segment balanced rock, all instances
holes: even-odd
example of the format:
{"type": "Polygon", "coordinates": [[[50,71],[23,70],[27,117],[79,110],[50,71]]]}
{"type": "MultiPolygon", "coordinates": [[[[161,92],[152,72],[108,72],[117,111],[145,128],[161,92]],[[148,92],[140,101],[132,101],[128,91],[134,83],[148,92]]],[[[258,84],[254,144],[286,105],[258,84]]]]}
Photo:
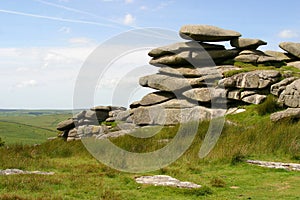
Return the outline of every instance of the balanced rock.
{"type": "Polygon", "coordinates": [[[235,31],[230,30],[226,30],[215,26],[205,25],[186,25],[180,28],[180,36],[184,39],[199,41],[208,42],[227,41],[241,36],[241,34],[235,31]]]}
{"type": "Polygon", "coordinates": [[[288,109],[271,114],[270,118],[272,122],[277,122],[281,120],[288,119],[300,119],[300,108],[288,108],[288,109]]]}
{"type": "Polygon", "coordinates": [[[266,45],[268,43],[259,39],[255,39],[241,38],[235,38],[230,41],[231,46],[235,47],[239,49],[256,49],[260,46],[262,45],[266,45]]]}
{"type": "Polygon", "coordinates": [[[176,54],[180,53],[184,51],[193,51],[212,50],[225,50],[225,47],[222,45],[211,44],[205,43],[200,43],[193,41],[189,42],[183,42],[177,43],[170,45],[156,48],[150,51],[148,54],[151,57],[160,57],[165,55],[169,55],[176,54]]]}
{"type": "Polygon", "coordinates": [[[270,93],[276,96],[279,96],[283,90],[284,91],[287,88],[285,87],[296,80],[296,78],[295,77],[292,77],[284,79],[283,80],[279,82],[272,85],[270,91],[270,93]]]}
{"type": "Polygon", "coordinates": [[[288,54],[276,51],[269,51],[271,50],[263,52],[268,56],[274,57],[279,61],[288,61],[293,60],[293,57],[288,54]]]}
{"type": "Polygon", "coordinates": [[[280,43],[279,47],[291,54],[297,57],[298,58],[300,58],[300,43],[287,42],[283,42],[281,43],[280,43]]]}
{"type": "Polygon", "coordinates": [[[300,79],[297,79],[290,84],[286,86],[285,90],[280,94],[278,101],[283,104],[289,107],[295,108],[300,107],[300,79]]]}
{"type": "Polygon", "coordinates": [[[276,83],[279,79],[281,75],[278,71],[272,70],[256,70],[258,71],[254,71],[237,74],[227,78],[220,80],[219,83],[220,85],[224,85],[224,87],[228,88],[232,88],[237,87],[235,88],[255,89],[262,89],[266,88],[272,84],[276,83]]]}

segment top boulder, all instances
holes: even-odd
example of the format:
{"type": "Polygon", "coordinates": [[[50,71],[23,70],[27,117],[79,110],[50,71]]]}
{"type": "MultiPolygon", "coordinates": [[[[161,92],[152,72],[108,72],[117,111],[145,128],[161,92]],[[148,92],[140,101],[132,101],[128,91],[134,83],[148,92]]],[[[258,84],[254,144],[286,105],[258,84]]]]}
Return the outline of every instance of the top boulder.
{"type": "Polygon", "coordinates": [[[224,41],[228,41],[232,39],[240,37],[242,35],[238,32],[230,30],[226,30],[218,27],[207,25],[186,25],[180,28],[180,35],[183,39],[199,41],[204,42],[213,42],[224,41]]]}

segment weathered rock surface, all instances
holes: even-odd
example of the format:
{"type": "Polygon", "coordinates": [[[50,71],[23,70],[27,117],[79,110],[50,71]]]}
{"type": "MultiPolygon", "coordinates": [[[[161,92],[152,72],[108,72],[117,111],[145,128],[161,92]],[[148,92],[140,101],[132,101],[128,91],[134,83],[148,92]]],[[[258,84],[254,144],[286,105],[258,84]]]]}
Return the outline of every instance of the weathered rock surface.
{"type": "Polygon", "coordinates": [[[300,108],[288,108],[288,109],[274,113],[272,113],[270,117],[271,121],[276,122],[281,121],[279,120],[292,119],[300,119],[300,108]]]}
{"type": "Polygon", "coordinates": [[[285,90],[280,94],[278,101],[283,104],[289,107],[295,108],[300,107],[300,79],[297,79],[290,84],[286,86],[285,90]]]}
{"type": "Polygon", "coordinates": [[[231,46],[235,47],[239,49],[256,49],[260,46],[262,45],[266,45],[268,43],[264,41],[259,39],[240,38],[235,38],[230,41],[231,46]]]}
{"type": "Polygon", "coordinates": [[[218,101],[218,103],[222,103],[220,101],[223,97],[223,101],[222,102],[224,103],[226,99],[226,91],[225,89],[217,88],[219,89],[211,88],[193,88],[193,89],[183,92],[183,95],[188,98],[196,101],[203,102],[210,102],[214,99],[218,101]]]}
{"type": "Polygon", "coordinates": [[[234,58],[235,61],[249,63],[254,63],[254,64],[258,63],[275,62],[279,62],[282,60],[275,57],[268,55],[267,56],[264,52],[257,50],[245,50],[241,52],[240,52],[238,56],[234,58]]]}
{"type": "Polygon", "coordinates": [[[262,167],[272,168],[277,169],[284,169],[290,171],[300,171],[300,164],[292,163],[273,162],[262,161],[256,160],[247,160],[247,163],[255,165],[262,167]]]}
{"type": "Polygon", "coordinates": [[[209,65],[213,66],[212,60],[217,64],[219,64],[228,59],[233,58],[238,55],[239,51],[240,50],[233,49],[231,50],[219,50],[199,51],[195,51],[191,52],[187,51],[183,52],[173,55],[167,55],[160,57],[151,59],[150,64],[156,66],[161,67],[168,66],[189,65],[195,65],[195,67],[201,67],[209,65]]]}
{"type": "Polygon", "coordinates": [[[154,105],[156,106],[144,107],[140,107],[135,110],[132,116],[134,124],[141,125],[175,125],[181,123],[185,123],[187,122],[200,120],[201,121],[205,120],[209,120],[211,116],[211,114],[210,110],[204,107],[200,106],[195,106],[191,108],[185,108],[181,109],[175,108],[166,108],[162,106],[158,105],[154,105]]]}
{"type": "Polygon", "coordinates": [[[287,88],[285,87],[296,80],[296,78],[295,77],[292,77],[284,79],[283,80],[279,82],[272,85],[270,91],[270,93],[276,96],[279,96],[283,90],[284,91],[287,88]]]}
{"type": "Polygon", "coordinates": [[[256,104],[260,104],[266,99],[266,95],[256,94],[252,94],[254,95],[247,96],[243,98],[242,97],[242,101],[247,102],[245,103],[256,104]]]}
{"type": "Polygon", "coordinates": [[[157,186],[167,186],[183,188],[200,188],[201,186],[194,183],[188,182],[182,182],[170,176],[164,175],[156,175],[154,176],[144,176],[136,178],[135,179],[137,183],[142,184],[147,184],[157,186]]]}
{"type": "Polygon", "coordinates": [[[140,102],[140,105],[145,106],[153,105],[156,104],[164,102],[169,100],[175,98],[175,95],[173,93],[167,92],[157,91],[159,92],[155,92],[145,95],[140,102]]]}
{"type": "Polygon", "coordinates": [[[243,73],[237,74],[227,78],[221,80],[220,79],[219,84],[225,85],[223,86],[227,88],[231,88],[235,87],[237,88],[254,89],[262,89],[266,88],[272,84],[277,82],[281,76],[279,72],[274,70],[257,70],[259,71],[254,71],[243,73]]]}
{"type": "Polygon", "coordinates": [[[220,65],[222,66],[208,67],[204,67],[194,68],[191,66],[174,68],[170,67],[163,67],[159,68],[159,72],[163,74],[166,74],[172,76],[181,76],[189,78],[201,77],[203,76],[215,74],[221,76],[222,74],[223,76],[225,72],[235,70],[239,70],[240,68],[230,65],[220,65]]]}
{"type": "Polygon", "coordinates": [[[291,54],[297,57],[298,58],[300,58],[300,43],[287,42],[283,42],[279,44],[279,47],[291,54]]]}
{"type": "Polygon", "coordinates": [[[73,119],[69,119],[64,121],[63,121],[58,124],[57,126],[57,130],[62,131],[69,130],[75,127],[75,125],[73,121],[73,119]]]}
{"type": "Polygon", "coordinates": [[[296,62],[291,62],[287,63],[287,66],[292,66],[296,68],[300,69],[300,61],[294,61],[296,62]]]}
{"type": "Polygon", "coordinates": [[[56,174],[53,172],[49,172],[35,171],[26,171],[18,169],[7,169],[3,170],[0,170],[0,175],[11,175],[26,174],[31,174],[46,175],[52,175],[56,174]]]}
{"type": "Polygon", "coordinates": [[[184,39],[207,42],[227,41],[241,36],[241,34],[235,31],[230,30],[226,30],[215,26],[205,25],[186,25],[180,28],[180,36],[184,39]]]}
{"type": "Polygon", "coordinates": [[[184,51],[193,51],[212,50],[225,50],[225,47],[222,45],[211,44],[205,43],[200,43],[194,41],[190,42],[183,42],[177,43],[170,45],[157,48],[153,49],[147,54],[151,57],[160,57],[165,55],[169,55],[176,54],[180,53],[184,51]]]}

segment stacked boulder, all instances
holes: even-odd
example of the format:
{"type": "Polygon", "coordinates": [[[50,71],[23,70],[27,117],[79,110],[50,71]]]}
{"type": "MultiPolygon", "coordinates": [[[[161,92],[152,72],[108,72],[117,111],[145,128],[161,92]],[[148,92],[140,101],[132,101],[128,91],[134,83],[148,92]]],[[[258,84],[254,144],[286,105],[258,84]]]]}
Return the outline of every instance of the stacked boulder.
{"type": "Polygon", "coordinates": [[[123,135],[140,126],[153,125],[174,125],[195,120],[208,120],[225,114],[228,108],[246,104],[261,104],[270,93],[277,97],[280,104],[288,109],[278,114],[274,113],[270,118],[274,121],[279,121],[281,116],[286,117],[300,118],[300,78],[300,74],[295,69],[300,69],[300,43],[281,42],[280,47],[287,53],[272,51],[261,51],[256,49],[263,45],[267,45],[265,41],[258,39],[241,38],[241,34],[235,31],[222,29],[214,26],[202,25],[186,25],[181,28],[179,33],[182,38],[190,41],[177,43],[153,49],[147,54],[151,57],[150,64],[158,67],[158,73],[141,77],[138,83],[142,86],[158,90],[145,96],[139,101],[133,102],[128,110],[122,107],[100,106],[79,113],[72,118],[60,123],[56,129],[65,132],[61,134],[69,140],[76,140],[88,135],[99,138],[112,137],[123,135]],[[272,66],[281,67],[282,65],[293,66],[295,70],[286,74],[290,75],[281,74],[283,70],[277,70],[272,66]],[[104,122],[118,122],[118,128],[98,124],[104,122]],[[251,64],[251,71],[238,67],[241,62],[251,64]],[[233,48],[227,50],[224,45],[215,42],[229,42],[233,48]],[[264,65],[264,70],[253,70],[259,64],[264,65]],[[235,62],[239,65],[231,65],[235,62]]]}

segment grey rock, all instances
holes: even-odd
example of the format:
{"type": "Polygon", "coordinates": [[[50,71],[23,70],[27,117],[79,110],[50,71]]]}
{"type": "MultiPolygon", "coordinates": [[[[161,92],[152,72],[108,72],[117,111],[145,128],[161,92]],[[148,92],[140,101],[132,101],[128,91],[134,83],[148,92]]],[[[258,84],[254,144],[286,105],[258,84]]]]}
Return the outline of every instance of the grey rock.
{"type": "Polygon", "coordinates": [[[228,91],[227,96],[228,99],[239,100],[241,100],[246,97],[252,95],[256,94],[256,92],[254,91],[248,91],[234,90],[230,90],[232,91],[228,91]]]}
{"type": "Polygon", "coordinates": [[[91,110],[87,110],[84,117],[86,119],[96,119],[97,115],[96,117],[96,112],[91,110]]]}
{"type": "Polygon", "coordinates": [[[84,118],[86,113],[86,110],[84,110],[80,112],[73,116],[73,119],[77,119],[78,120],[84,118]]]}
{"type": "Polygon", "coordinates": [[[131,109],[131,110],[122,111],[118,113],[115,119],[117,121],[125,121],[131,116],[129,115],[133,115],[132,114],[135,109],[131,109]]]}
{"type": "Polygon", "coordinates": [[[243,73],[237,74],[219,81],[219,84],[223,85],[228,88],[232,87],[250,89],[263,89],[277,82],[281,76],[279,72],[274,70],[256,70],[258,71],[254,71],[243,73]]]}
{"type": "Polygon", "coordinates": [[[300,58],[300,43],[287,42],[283,42],[279,44],[279,47],[291,54],[297,57],[298,58],[300,58]]]}
{"type": "Polygon", "coordinates": [[[191,121],[199,120],[201,121],[210,119],[211,115],[211,113],[209,109],[204,107],[198,106],[190,108],[185,108],[181,109],[175,108],[163,108],[165,107],[158,105],[154,105],[156,106],[144,107],[140,107],[135,110],[132,116],[134,124],[141,125],[175,125],[179,123],[185,123],[191,121]]]}
{"type": "Polygon", "coordinates": [[[135,179],[137,183],[142,184],[152,185],[157,186],[167,186],[183,188],[200,188],[201,186],[194,183],[188,182],[182,182],[170,176],[164,175],[156,175],[154,176],[145,176],[139,177],[135,179]]]}
{"type": "Polygon", "coordinates": [[[217,64],[219,64],[228,59],[233,58],[238,55],[239,51],[240,50],[233,49],[231,50],[219,50],[199,51],[189,52],[187,51],[183,52],[173,55],[168,55],[156,58],[152,58],[150,61],[150,64],[156,66],[160,67],[171,66],[186,65],[190,65],[191,63],[197,67],[202,66],[206,66],[210,64],[212,65],[214,63],[211,63],[211,59],[217,64]]]}
{"type": "Polygon", "coordinates": [[[78,129],[75,128],[71,129],[68,133],[68,137],[76,137],[77,135],[77,130],[78,129]]]}
{"type": "Polygon", "coordinates": [[[300,108],[288,108],[288,109],[274,113],[271,114],[270,118],[272,122],[276,122],[287,119],[300,119],[300,108]]]}
{"type": "Polygon", "coordinates": [[[179,53],[185,51],[200,51],[205,49],[206,50],[225,50],[225,47],[222,45],[211,44],[205,43],[200,43],[193,41],[191,42],[183,42],[177,43],[170,45],[156,48],[152,50],[148,53],[149,56],[154,57],[160,57],[166,55],[178,54],[179,53]]]}
{"type": "Polygon", "coordinates": [[[274,162],[263,161],[255,160],[247,160],[246,162],[250,164],[255,165],[262,167],[272,168],[277,169],[284,169],[290,171],[300,171],[300,164],[296,163],[290,163],[274,162]]]}
{"type": "Polygon", "coordinates": [[[275,51],[265,51],[264,53],[268,56],[274,57],[277,58],[278,61],[288,61],[292,60],[292,57],[287,54],[281,52],[275,51]]]}
{"type": "Polygon", "coordinates": [[[206,25],[186,25],[180,28],[180,36],[184,39],[199,41],[209,42],[226,41],[236,38],[241,36],[241,34],[235,31],[230,30],[226,30],[218,27],[206,25]]]}
{"type": "Polygon", "coordinates": [[[0,175],[11,175],[26,174],[31,174],[46,175],[52,175],[56,174],[53,172],[49,172],[35,171],[26,171],[18,169],[7,169],[3,170],[0,170],[0,175]]]}
{"type": "Polygon", "coordinates": [[[280,94],[278,101],[283,104],[289,107],[295,108],[300,107],[300,79],[294,80],[291,84],[287,85],[285,90],[280,94]]]}
{"type": "Polygon", "coordinates": [[[238,56],[234,58],[234,61],[248,63],[257,63],[258,60],[260,56],[259,55],[251,54],[246,54],[248,55],[243,54],[242,55],[238,55],[238,56]]]}
{"type": "Polygon", "coordinates": [[[175,98],[175,95],[173,93],[167,92],[157,91],[159,92],[155,92],[145,95],[140,102],[140,105],[145,106],[153,105],[156,104],[164,102],[169,100],[175,98]]]}
{"type": "Polygon", "coordinates": [[[230,41],[231,46],[241,49],[256,49],[260,46],[262,45],[266,45],[268,43],[259,39],[255,39],[241,38],[235,38],[230,41]]]}
{"type": "Polygon", "coordinates": [[[243,98],[242,97],[242,101],[247,102],[245,103],[256,104],[260,104],[266,99],[266,95],[256,94],[248,96],[247,96],[243,98]]]}
{"type": "Polygon", "coordinates": [[[265,55],[264,52],[263,52],[259,50],[244,50],[240,52],[239,55],[252,55],[250,54],[257,55],[265,55]]]}
{"type": "MultiPolygon", "coordinates": [[[[214,82],[209,79],[205,79],[209,77],[201,78],[203,77],[197,78],[193,78],[173,77],[162,74],[152,74],[154,75],[149,75],[144,77],[140,77],[139,84],[144,87],[148,87],[162,91],[172,92],[176,92],[178,90],[186,89],[190,88],[194,86],[200,87],[204,87],[210,83],[214,82]]],[[[211,77],[211,80],[218,78],[213,76],[214,77],[211,77]]]]}
{"type": "Polygon", "coordinates": [[[74,121],[73,123],[73,119],[70,119],[63,121],[58,124],[57,126],[57,130],[61,131],[70,130],[74,128],[75,126],[74,121]]]}
{"type": "Polygon", "coordinates": [[[284,79],[283,80],[279,82],[272,85],[270,91],[270,93],[276,96],[279,96],[283,90],[285,90],[287,85],[288,85],[296,80],[296,78],[295,77],[292,77],[284,79]]]}
{"type": "Polygon", "coordinates": [[[188,98],[194,100],[201,102],[211,102],[213,99],[218,100],[218,103],[222,103],[220,101],[223,97],[223,102],[225,102],[226,92],[226,90],[225,89],[217,88],[219,89],[211,88],[193,88],[193,89],[183,92],[183,95],[188,98]]]}

